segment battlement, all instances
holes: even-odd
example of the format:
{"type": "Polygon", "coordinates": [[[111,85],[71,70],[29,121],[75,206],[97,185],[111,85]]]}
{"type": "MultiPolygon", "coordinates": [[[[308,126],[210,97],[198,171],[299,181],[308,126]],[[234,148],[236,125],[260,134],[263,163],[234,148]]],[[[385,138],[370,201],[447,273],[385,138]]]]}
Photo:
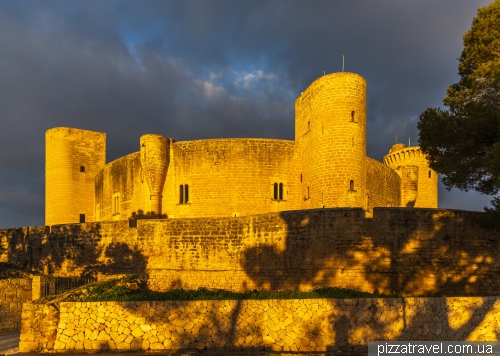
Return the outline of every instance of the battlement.
{"type": "Polygon", "coordinates": [[[383,162],[400,176],[402,180],[402,206],[411,207],[423,207],[438,208],[438,174],[429,167],[427,158],[421,150],[419,146],[406,147],[404,143],[399,143],[392,146],[388,154],[383,157],[383,162]]]}

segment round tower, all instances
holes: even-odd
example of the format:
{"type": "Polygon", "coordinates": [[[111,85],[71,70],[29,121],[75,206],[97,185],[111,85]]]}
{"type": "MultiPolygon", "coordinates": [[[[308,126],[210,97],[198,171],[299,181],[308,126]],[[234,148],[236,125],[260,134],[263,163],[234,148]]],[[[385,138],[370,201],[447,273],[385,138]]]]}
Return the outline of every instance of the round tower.
{"type": "Polygon", "coordinates": [[[170,160],[170,140],[160,135],[152,134],[147,134],[140,137],[140,154],[142,171],[147,181],[150,192],[151,207],[150,212],[151,216],[156,216],[160,217],[162,213],[162,194],[164,185],[166,178],[170,160]]]}
{"type": "Polygon", "coordinates": [[[305,209],[329,207],[361,207],[366,209],[366,170],[365,166],[366,154],[366,81],[359,74],[342,72],[323,76],[314,81],[295,101],[296,120],[295,125],[295,139],[302,147],[303,171],[301,175],[303,200],[305,209]]]}
{"type": "Polygon", "coordinates": [[[429,167],[426,157],[422,152],[419,146],[407,147],[403,143],[399,143],[392,146],[388,154],[383,158],[383,162],[395,171],[402,179],[401,195],[403,207],[434,208],[438,208],[438,174],[429,167]]]}
{"type": "Polygon", "coordinates": [[[47,130],[46,135],[45,193],[45,224],[49,225],[86,222],[93,222],[95,218],[95,175],[105,166],[106,146],[106,133],[63,127],[58,127],[47,130]]]}

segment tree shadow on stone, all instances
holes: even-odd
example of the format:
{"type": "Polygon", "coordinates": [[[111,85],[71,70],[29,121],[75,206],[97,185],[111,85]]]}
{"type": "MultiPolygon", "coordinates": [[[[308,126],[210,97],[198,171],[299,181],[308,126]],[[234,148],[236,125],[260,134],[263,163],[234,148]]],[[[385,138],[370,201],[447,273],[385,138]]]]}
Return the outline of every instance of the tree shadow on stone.
{"type": "MultiPolygon", "coordinates": [[[[330,209],[311,211],[284,212],[255,218],[252,224],[254,241],[243,251],[242,268],[258,288],[275,290],[288,289],[308,289],[316,287],[333,286],[380,293],[402,292],[408,295],[432,296],[437,295],[494,295],[500,286],[497,276],[499,262],[495,252],[500,248],[500,234],[480,228],[475,222],[474,214],[430,209],[410,209],[376,208],[373,219],[363,219],[361,209],[330,209]],[[265,229],[272,232],[264,238],[257,238],[265,236],[265,229]]],[[[483,317],[473,317],[458,328],[449,324],[443,326],[440,335],[452,335],[462,340],[483,321],[483,317]]],[[[355,326],[343,323],[341,318],[331,318],[332,331],[344,341],[346,334],[356,333],[355,326]]],[[[382,318],[373,311],[370,319],[374,329],[390,330],[392,321],[382,318]]],[[[409,323],[405,329],[413,332],[403,334],[407,338],[418,330],[412,326],[425,319],[423,313],[404,320],[409,323]]],[[[478,307],[472,305],[469,312],[484,316],[493,306],[486,303],[478,307]]],[[[431,332],[421,332],[419,337],[423,340],[434,340],[431,332]]],[[[452,313],[451,309],[446,309],[446,313],[452,313]]]]}

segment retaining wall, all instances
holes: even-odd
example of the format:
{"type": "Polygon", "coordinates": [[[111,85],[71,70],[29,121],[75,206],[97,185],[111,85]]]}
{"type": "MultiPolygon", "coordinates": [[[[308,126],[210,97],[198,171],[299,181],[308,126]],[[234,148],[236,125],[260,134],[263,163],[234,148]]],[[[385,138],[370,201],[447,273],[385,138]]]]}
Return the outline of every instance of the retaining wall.
{"type": "Polygon", "coordinates": [[[10,279],[0,280],[0,330],[19,329],[21,321],[22,304],[32,300],[32,284],[30,279],[24,278],[12,278],[10,279]]]}
{"type": "Polygon", "coordinates": [[[167,290],[177,288],[195,289],[199,287],[218,288],[239,291],[258,289],[271,290],[297,289],[306,290],[316,287],[329,286],[346,287],[363,291],[387,293],[398,290],[410,296],[497,295],[500,287],[500,232],[482,229],[475,221],[481,213],[432,209],[374,208],[374,219],[364,219],[362,209],[328,209],[274,213],[235,218],[193,219],[137,220],[137,227],[129,227],[128,221],[66,225],[4,230],[0,230],[0,261],[15,263],[51,276],[76,277],[91,275],[139,274],[155,290],[167,290]]]}
{"type": "Polygon", "coordinates": [[[24,304],[20,351],[105,350],[140,350],[151,351],[190,348],[215,350],[323,351],[367,352],[368,342],[373,340],[468,341],[497,341],[500,334],[498,321],[500,310],[500,297],[454,298],[337,299],[228,300],[216,301],[113,302],[63,302],[51,309],[46,305],[24,304]]]}

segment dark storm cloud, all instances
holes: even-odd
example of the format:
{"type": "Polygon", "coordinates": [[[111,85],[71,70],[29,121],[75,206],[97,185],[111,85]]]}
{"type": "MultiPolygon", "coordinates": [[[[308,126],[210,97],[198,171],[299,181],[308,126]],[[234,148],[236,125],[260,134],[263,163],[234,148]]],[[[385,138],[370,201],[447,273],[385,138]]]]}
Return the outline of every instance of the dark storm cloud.
{"type": "MultiPolygon", "coordinates": [[[[294,99],[319,75],[341,70],[342,55],[346,55],[345,70],[362,74],[368,82],[368,155],[380,159],[387,152],[397,132],[400,141],[417,144],[418,134],[416,127],[418,116],[427,106],[439,106],[448,86],[457,81],[457,59],[462,49],[461,36],[469,28],[477,7],[489,1],[452,0],[390,1],[162,1],[0,1],[0,164],[0,228],[27,225],[43,224],[44,132],[59,125],[106,132],[108,139],[108,161],[137,150],[140,134],[157,133],[180,140],[222,137],[268,137],[293,139],[294,99]]],[[[467,203],[457,193],[441,194],[442,206],[480,210],[487,200],[468,195],[467,203]]]]}

